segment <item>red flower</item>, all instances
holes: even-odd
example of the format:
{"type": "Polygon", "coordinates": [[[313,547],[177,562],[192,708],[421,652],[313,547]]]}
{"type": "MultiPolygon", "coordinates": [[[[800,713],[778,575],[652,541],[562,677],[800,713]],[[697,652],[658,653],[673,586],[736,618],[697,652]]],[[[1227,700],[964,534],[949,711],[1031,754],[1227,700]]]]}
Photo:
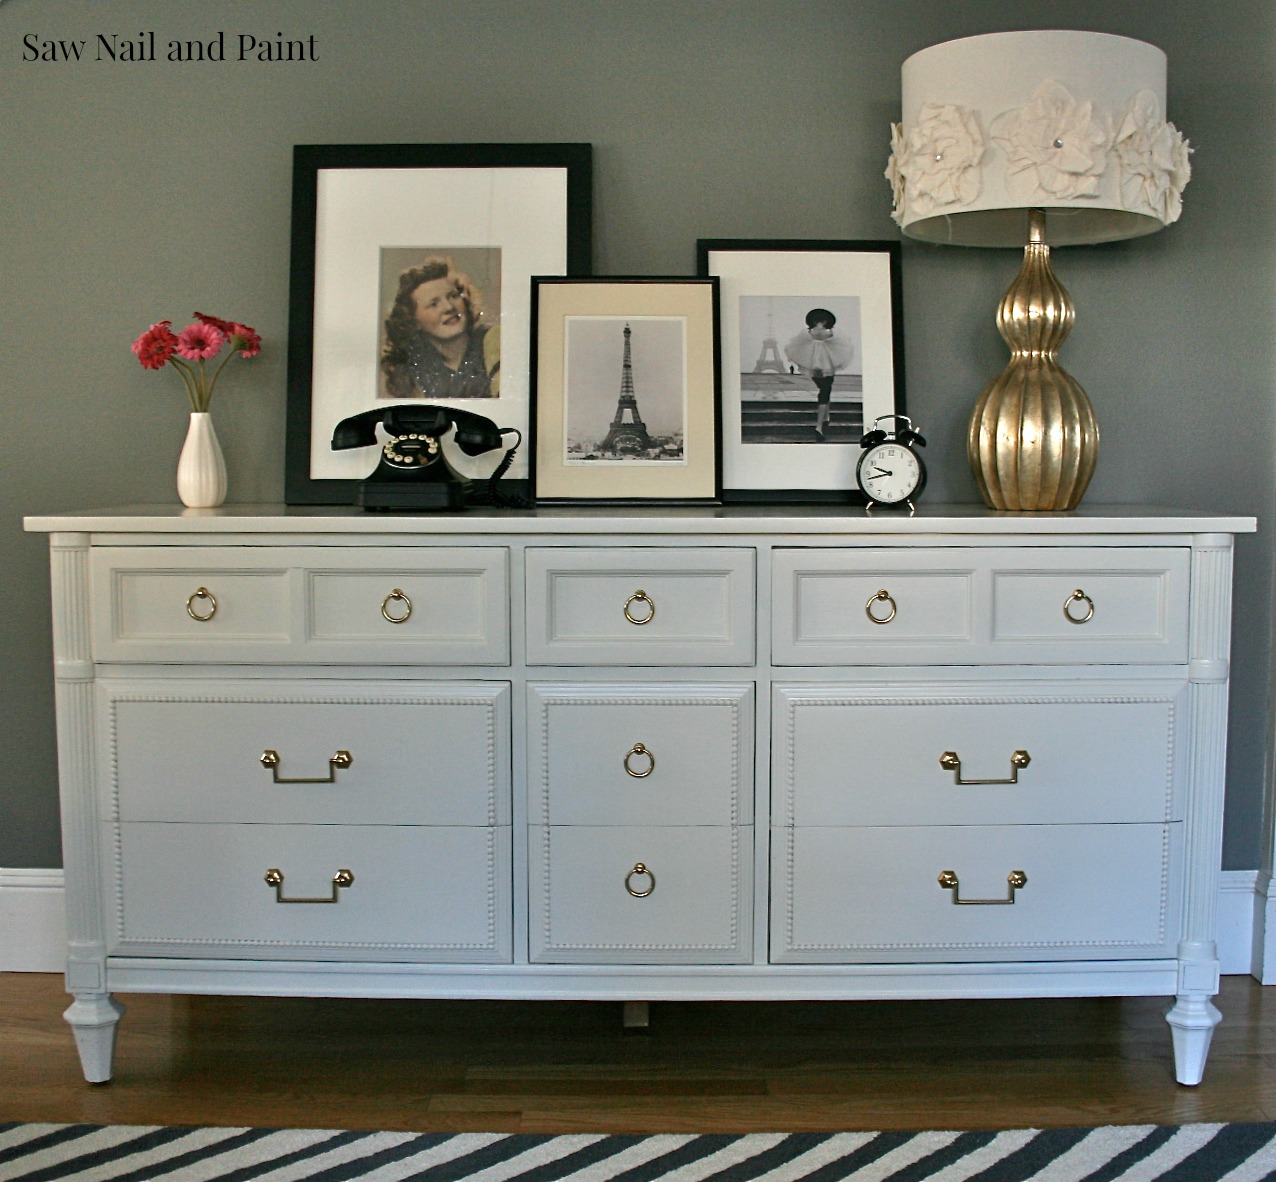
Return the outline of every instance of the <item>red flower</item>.
{"type": "Polygon", "coordinates": [[[233,333],[235,326],[232,322],[205,314],[197,312],[194,315],[197,321],[216,328],[228,337],[233,333]]]}
{"type": "Polygon", "coordinates": [[[226,342],[225,334],[213,324],[190,324],[176,337],[176,348],[181,357],[191,361],[206,360],[215,356],[222,348],[226,342]]]}
{"type": "Polygon", "coordinates": [[[239,350],[241,357],[246,359],[254,357],[260,353],[261,345],[261,339],[260,334],[250,327],[234,321],[226,331],[230,340],[231,348],[239,350]]]}
{"type": "Polygon", "coordinates": [[[131,348],[145,369],[159,369],[165,365],[178,347],[178,337],[171,332],[171,321],[163,321],[152,325],[136,339],[131,348]]]}

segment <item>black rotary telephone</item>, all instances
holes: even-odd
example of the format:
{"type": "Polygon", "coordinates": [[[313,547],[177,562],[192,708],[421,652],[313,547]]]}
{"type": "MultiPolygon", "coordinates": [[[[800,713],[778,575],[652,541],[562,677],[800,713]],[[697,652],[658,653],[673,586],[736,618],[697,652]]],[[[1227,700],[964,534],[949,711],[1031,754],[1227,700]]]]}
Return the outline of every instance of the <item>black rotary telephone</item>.
{"type": "Polygon", "coordinates": [[[381,425],[390,438],[384,442],[378,466],[359,486],[355,503],[369,510],[401,509],[457,511],[472,501],[501,505],[514,503],[514,499],[502,495],[496,486],[511,464],[522,437],[517,428],[497,427],[492,421],[472,412],[439,406],[415,403],[374,409],[342,420],[334,430],[331,446],[334,451],[377,444],[376,426],[381,425]],[[454,442],[465,454],[473,457],[504,446],[505,434],[517,437],[489,479],[485,493],[471,495],[472,480],[456,471],[445,456],[440,438],[455,426],[454,442]]]}

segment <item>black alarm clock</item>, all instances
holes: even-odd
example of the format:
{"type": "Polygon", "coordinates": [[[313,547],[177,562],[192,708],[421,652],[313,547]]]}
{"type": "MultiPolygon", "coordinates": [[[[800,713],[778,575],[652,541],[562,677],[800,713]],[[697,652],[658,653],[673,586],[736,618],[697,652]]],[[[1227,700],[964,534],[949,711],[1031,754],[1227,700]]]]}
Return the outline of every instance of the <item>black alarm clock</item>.
{"type": "Polygon", "coordinates": [[[873,505],[911,505],[925,487],[927,473],[924,462],[916,449],[925,445],[925,439],[914,429],[908,415],[891,414],[877,417],[871,429],[862,436],[861,445],[864,449],[856,468],[856,483],[868,501],[870,510],[873,505]],[[893,431],[879,425],[893,419],[897,425],[893,431]]]}

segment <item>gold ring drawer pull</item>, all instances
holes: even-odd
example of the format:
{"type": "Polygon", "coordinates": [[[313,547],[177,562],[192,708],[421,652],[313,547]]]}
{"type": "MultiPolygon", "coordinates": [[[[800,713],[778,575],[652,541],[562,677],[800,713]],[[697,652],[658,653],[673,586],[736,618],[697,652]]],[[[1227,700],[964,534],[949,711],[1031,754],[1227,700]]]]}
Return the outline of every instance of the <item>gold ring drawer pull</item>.
{"type": "Polygon", "coordinates": [[[200,586],[186,601],[186,612],[194,620],[198,622],[209,622],[216,614],[218,607],[216,599],[207,588],[200,586]],[[196,611],[196,601],[200,601],[201,610],[206,607],[206,615],[196,611]]]}
{"type": "Polygon", "coordinates": [[[943,870],[938,877],[938,882],[941,887],[952,891],[952,902],[957,905],[1012,905],[1016,902],[1016,891],[1025,886],[1028,880],[1026,874],[1021,870],[1014,870],[1007,876],[1008,893],[1006,898],[994,899],[961,899],[959,892],[959,882],[957,874],[951,870],[943,870]]]}
{"type": "Polygon", "coordinates": [[[393,624],[403,624],[411,618],[413,611],[413,605],[409,597],[400,588],[395,588],[383,601],[381,608],[381,613],[384,619],[393,624]],[[401,606],[396,607],[396,611],[392,615],[391,608],[392,604],[401,606]]]}
{"type": "Polygon", "coordinates": [[[353,756],[349,751],[339,750],[328,760],[330,768],[328,776],[311,778],[307,777],[293,778],[280,777],[278,770],[280,759],[279,753],[271,748],[262,752],[260,759],[262,766],[271,770],[274,784],[312,784],[335,783],[336,771],[340,768],[349,768],[353,762],[353,756]]]}
{"type": "Polygon", "coordinates": [[[1089,622],[1095,615],[1095,603],[1082,589],[1076,589],[1065,601],[1063,607],[1063,613],[1071,623],[1080,625],[1089,622]],[[1073,605],[1082,603],[1086,604],[1085,615],[1074,614],[1073,605]]]}
{"type": "Polygon", "coordinates": [[[961,774],[961,759],[955,751],[947,751],[941,754],[939,761],[941,768],[953,771],[955,783],[961,785],[1010,785],[1017,784],[1019,770],[1028,766],[1031,761],[1031,755],[1025,750],[1020,749],[1013,752],[1010,758],[1011,774],[1008,778],[964,779],[961,774]]]}
{"type": "Polygon", "coordinates": [[[276,902],[290,904],[335,904],[339,902],[339,890],[354,884],[354,874],[348,869],[339,869],[333,877],[331,897],[285,897],[283,893],[284,875],[278,868],[271,868],[266,871],[264,881],[275,888],[276,902]]]}
{"type": "Polygon", "coordinates": [[[623,762],[624,768],[628,775],[635,778],[645,778],[651,775],[654,771],[656,763],[653,753],[641,743],[636,743],[625,756],[623,762]],[[637,770],[630,762],[634,756],[645,757],[646,765],[637,770]]]}
{"type": "Polygon", "coordinates": [[[651,622],[654,617],[656,609],[653,600],[644,590],[638,589],[625,601],[623,613],[627,621],[635,625],[645,625],[651,622]],[[646,614],[641,617],[635,616],[631,610],[632,606],[639,603],[646,605],[646,614]]]}
{"type": "Polygon", "coordinates": [[[638,862],[626,876],[624,881],[626,889],[630,895],[636,898],[644,898],[650,896],[654,891],[656,884],[655,876],[644,863],[638,862]],[[640,877],[645,877],[649,880],[649,884],[645,890],[639,890],[634,887],[633,880],[640,877]]]}
{"type": "Polygon", "coordinates": [[[867,600],[865,607],[866,615],[871,622],[878,625],[887,625],[897,616],[897,603],[886,589],[880,589],[867,600]],[[876,604],[885,604],[889,605],[888,609],[883,613],[874,610],[876,604]]]}

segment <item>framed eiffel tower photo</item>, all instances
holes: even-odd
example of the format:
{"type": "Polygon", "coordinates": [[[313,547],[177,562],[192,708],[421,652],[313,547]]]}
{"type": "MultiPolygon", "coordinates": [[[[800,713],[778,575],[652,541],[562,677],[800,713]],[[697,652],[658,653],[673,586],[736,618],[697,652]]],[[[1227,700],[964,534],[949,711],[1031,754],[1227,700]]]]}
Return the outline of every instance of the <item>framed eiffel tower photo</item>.
{"type": "Polygon", "coordinates": [[[531,480],[537,501],[662,502],[710,502],[719,500],[718,359],[718,281],[712,278],[578,278],[533,277],[532,310],[533,323],[531,480]]]}
{"type": "Polygon", "coordinates": [[[866,423],[904,410],[903,349],[898,242],[883,241],[726,240],[702,239],[697,245],[699,275],[718,277],[721,285],[721,418],[724,502],[863,502],[854,478],[866,423]]]}

